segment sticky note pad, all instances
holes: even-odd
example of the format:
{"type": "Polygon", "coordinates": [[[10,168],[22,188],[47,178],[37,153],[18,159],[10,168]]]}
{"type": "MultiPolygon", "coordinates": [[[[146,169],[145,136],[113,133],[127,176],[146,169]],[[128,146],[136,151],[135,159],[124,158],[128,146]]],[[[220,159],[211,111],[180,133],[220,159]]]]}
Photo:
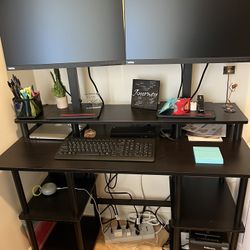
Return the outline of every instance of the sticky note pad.
{"type": "Polygon", "coordinates": [[[193,149],[195,160],[196,163],[199,164],[223,164],[224,162],[224,160],[220,151],[219,147],[212,147],[198,146],[194,146],[193,149]]]}

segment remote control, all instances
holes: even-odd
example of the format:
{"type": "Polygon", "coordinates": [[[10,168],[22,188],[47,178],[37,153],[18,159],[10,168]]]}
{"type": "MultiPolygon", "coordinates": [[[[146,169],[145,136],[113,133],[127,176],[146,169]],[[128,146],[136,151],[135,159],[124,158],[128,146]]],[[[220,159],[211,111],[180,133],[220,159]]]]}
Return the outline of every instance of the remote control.
{"type": "Polygon", "coordinates": [[[205,109],[204,111],[204,96],[202,95],[198,95],[197,98],[197,112],[200,113],[204,113],[205,109]]]}

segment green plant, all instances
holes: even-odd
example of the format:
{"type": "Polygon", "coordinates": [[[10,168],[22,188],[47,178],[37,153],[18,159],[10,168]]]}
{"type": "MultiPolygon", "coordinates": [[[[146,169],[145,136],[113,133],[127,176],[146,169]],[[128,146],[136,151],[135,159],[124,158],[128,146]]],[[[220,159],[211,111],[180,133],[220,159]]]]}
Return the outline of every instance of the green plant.
{"type": "Polygon", "coordinates": [[[53,72],[50,72],[51,75],[54,83],[54,86],[52,88],[52,94],[56,97],[64,97],[66,94],[65,88],[61,80],[60,72],[59,69],[54,69],[54,75],[53,72]]]}

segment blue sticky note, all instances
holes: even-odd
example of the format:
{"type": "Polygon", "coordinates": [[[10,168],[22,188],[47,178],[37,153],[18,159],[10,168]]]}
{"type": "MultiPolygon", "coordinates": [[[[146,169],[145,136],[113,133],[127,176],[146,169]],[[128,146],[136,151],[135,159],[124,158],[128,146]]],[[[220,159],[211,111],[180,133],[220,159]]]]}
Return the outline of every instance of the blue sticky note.
{"type": "Polygon", "coordinates": [[[220,150],[219,147],[214,147],[198,146],[194,146],[193,149],[195,160],[196,163],[199,164],[224,164],[224,160],[223,158],[220,150]]]}

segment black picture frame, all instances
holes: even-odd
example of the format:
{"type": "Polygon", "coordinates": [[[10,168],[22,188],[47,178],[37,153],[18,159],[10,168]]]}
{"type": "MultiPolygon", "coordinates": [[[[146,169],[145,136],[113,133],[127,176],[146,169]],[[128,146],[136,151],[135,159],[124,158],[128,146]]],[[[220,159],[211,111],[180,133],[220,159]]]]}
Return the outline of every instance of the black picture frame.
{"type": "Polygon", "coordinates": [[[158,80],[149,80],[137,79],[133,79],[133,83],[131,101],[131,107],[152,110],[157,110],[159,95],[160,85],[160,81],[158,80]]]}

